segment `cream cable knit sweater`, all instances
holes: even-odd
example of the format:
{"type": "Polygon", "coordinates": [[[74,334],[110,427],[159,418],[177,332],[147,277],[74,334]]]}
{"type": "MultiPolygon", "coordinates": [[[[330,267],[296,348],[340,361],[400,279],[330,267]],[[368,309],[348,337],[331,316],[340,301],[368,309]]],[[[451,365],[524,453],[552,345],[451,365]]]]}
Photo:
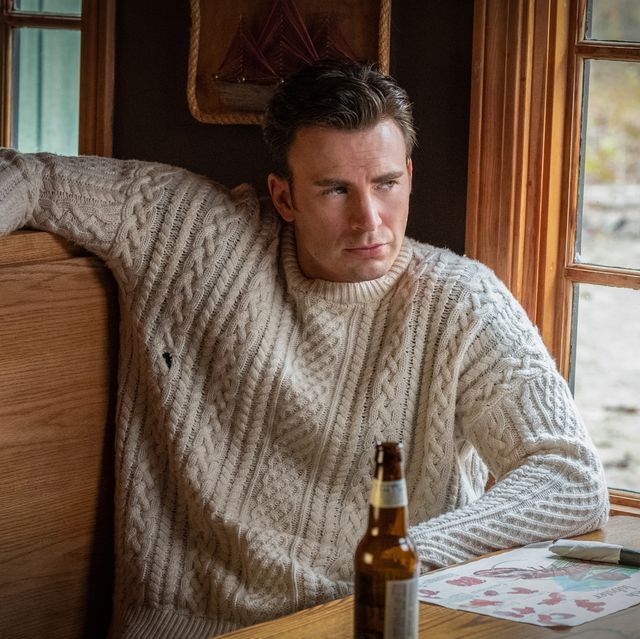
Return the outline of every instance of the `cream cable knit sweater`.
{"type": "Polygon", "coordinates": [[[404,440],[412,532],[425,567],[450,564],[495,549],[592,530],[606,521],[608,501],[601,466],[567,389],[536,332],[512,296],[486,267],[450,252],[406,240],[391,272],[377,280],[355,284],[307,280],[298,269],[293,234],[265,205],[263,212],[249,187],[228,192],[209,180],[169,166],[130,161],[27,156],[4,150],[0,164],[1,234],[25,225],[52,231],[83,245],[107,261],[121,290],[121,342],[116,473],[117,538],[116,635],[131,638],[204,637],[275,617],[351,592],[353,550],[365,527],[373,447],[376,439],[404,440]],[[486,467],[499,479],[485,494],[486,467]]]}

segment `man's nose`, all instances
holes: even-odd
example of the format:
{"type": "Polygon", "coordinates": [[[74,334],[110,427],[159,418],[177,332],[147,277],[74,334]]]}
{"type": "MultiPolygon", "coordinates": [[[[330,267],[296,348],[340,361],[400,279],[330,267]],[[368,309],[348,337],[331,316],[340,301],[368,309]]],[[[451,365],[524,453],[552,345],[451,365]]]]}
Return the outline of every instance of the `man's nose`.
{"type": "Polygon", "coordinates": [[[355,198],[351,205],[350,218],[351,227],[355,230],[366,231],[375,230],[380,223],[380,218],[377,205],[374,198],[369,195],[362,195],[355,198]]]}

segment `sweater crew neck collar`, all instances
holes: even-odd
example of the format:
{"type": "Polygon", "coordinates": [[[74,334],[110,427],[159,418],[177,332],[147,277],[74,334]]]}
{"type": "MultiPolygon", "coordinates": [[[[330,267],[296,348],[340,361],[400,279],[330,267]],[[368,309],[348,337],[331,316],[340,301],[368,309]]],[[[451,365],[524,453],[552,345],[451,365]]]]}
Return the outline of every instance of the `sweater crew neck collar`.
{"type": "Polygon", "coordinates": [[[382,299],[396,283],[401,275],[405,272],[412,256],[412,250],[409,242],[405,238],[394,263],[386,274],[373,280],[358,282],[337,282],[319,279],[310,279],[303,274],[298,263],[294,231],[292,224],[285,224],[282,233],[282,261],[288,288],[296,296],[310,296],[319,297],[339,304],[366,303],[372,302],[382,299]]]}

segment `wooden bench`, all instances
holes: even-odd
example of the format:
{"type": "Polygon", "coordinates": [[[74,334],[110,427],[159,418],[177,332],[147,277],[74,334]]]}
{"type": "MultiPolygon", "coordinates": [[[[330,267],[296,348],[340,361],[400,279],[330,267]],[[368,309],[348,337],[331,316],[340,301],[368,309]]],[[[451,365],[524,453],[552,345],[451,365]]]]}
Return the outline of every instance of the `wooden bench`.
{"type": "Polygon", "coordinates": [[[0,637],[97,638],[106,636],[110,617],[113,580],[113,451],[118,329],[118,304],[115,283],[101,260],[45,232],[21,231],[0,239],[0,637]]]}

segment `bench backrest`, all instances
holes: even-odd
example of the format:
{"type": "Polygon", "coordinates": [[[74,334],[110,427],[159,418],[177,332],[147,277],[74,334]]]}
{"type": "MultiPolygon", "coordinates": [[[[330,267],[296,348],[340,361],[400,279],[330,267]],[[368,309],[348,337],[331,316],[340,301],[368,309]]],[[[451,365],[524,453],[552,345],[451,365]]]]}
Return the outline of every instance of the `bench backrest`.
{"type": "Polygon", "coordinates": [[[47,233],[22,231],[0,239],[0,637],[65,637],[105,637],[110,616],[113,579],[113,430],[115,401],[118,311],[116,287],[102,261],[47,233]]]}

